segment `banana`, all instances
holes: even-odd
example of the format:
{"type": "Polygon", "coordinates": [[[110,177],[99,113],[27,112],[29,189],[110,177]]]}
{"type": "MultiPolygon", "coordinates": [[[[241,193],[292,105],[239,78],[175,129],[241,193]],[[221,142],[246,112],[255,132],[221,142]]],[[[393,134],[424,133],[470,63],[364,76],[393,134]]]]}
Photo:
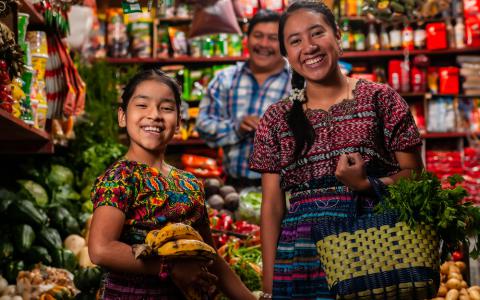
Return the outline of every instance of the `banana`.
{"type": "Polygon", "coordinates": [[[159,248],[157,250],[157,254],[161,256],[173,258],[186,256],[205,259],[209,260],[214,258],[217,255],[214,249],[209,245],[203,242],[198,240],[188,239],[181,239],[179,240],[169,241],[159,248]]]}
{"type": "Polygon", "coordinates": [[[170,241],[182,239],[198,240],[203,242],[201,235],[192,227],[186,224],[180,223],[170,223],[163,227],[162,229],[150,231],[147,235],[145,241],[147,245],[154,249],[157,249],[161,247],[166,243],[170,241]]]}

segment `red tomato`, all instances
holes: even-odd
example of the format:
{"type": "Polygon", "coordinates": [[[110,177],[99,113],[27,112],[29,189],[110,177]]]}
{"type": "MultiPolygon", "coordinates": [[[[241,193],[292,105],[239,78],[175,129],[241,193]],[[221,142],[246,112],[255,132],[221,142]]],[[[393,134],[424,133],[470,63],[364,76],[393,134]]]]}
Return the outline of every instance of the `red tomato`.
{"type": "Polygon", "coordinates": [[[458,251],[454,251],[452,254],[452,259],[455,261],[459,261],[463,259],[463,254],[462,252],[457,250],[458,251]]]}

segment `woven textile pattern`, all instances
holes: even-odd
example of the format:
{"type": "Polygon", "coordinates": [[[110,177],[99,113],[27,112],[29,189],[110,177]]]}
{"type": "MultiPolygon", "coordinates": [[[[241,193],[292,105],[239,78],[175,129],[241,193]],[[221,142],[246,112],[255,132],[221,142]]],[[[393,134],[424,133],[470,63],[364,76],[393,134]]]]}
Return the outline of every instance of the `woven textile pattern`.
{"type": "MultiPolygon", "coordinates": [[[[394,151],[405,151],[421,145],[421,139],[406,102],[389,86],[361,80],[356,83],[353,93],[354,97],[331,106],[329,110],[307,110],[305,114],[315,129],[315,143],[304,157],[296,161],[292,161],[295,142],[286,120],[292,104],[291,98],[269,106],[256,131],[254,152],[250,158],[250,167],[258,172],[280,174],[282,189],[290,193],[290,208],[283,219],[275,259],[273,293],[275,299],[330,299],[334,297],[329,291],[324,271],[320,262],[315,243],[311,235],[311,227],[325,218],[349,218],[352,192],[335,178],[334,174],[340,155],[344,153],[359,152],[365,161],[368,175],[382,177],[398,172],[399,168],[394,155],[394,151]]],[[[374,201],[365,197],[362,201],[362,205],[367,211],[373,207],[374,201]]]]}
{"type": "Polygon", "coordinates": [[[398,216],[392,213],[384,213],[364,216],[351,220],[325,219],[312,228],[320,258],[327,275],[327,280],[332,292],[336,292],[338,299],[379,299],[400,297],[406,299],[422,299],[433,296],[438,279],[439,259],[439,244],[437,236],[432,227],[428,225],[420,225],[414,230],[402,222],[396,222],[398,216]]]}

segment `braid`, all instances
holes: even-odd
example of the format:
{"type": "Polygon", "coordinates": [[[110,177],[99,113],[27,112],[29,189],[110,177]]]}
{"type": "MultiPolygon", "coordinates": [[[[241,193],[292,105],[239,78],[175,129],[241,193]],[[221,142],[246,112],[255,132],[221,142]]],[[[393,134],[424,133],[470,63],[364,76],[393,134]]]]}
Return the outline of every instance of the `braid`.
{"type": "MultiPolygon", "coordinates": [[[[287,122],[293,134],[295,141],[294,160],[300,159],[300,156],[309,151],[309,150],[313,144],[315,137],[315,133],[313,127],[306,116],[302,106],[304,104],[299,100],[294,100],[290,111],[287,116],[287,122]]],[[[295,71],[293,69],[291,83],[293,89],[303,89],[305,81],[303,77],[295,71]]]]}

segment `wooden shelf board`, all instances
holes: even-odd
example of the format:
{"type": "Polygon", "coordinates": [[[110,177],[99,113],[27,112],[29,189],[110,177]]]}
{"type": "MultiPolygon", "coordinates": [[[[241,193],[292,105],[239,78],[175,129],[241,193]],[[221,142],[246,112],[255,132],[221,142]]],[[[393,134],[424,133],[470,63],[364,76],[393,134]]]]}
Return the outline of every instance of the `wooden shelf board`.
{"type": "Polygon", "coordinates": [[[3,141],[15,141],[19,140],[42,141],[50,141],[50,135],[46,132],[32,127],[21,120],[13,116],[9,113],[4,110],[0,109],[0,126],[2,130],[0,133],[0,139],[3,141]]]}
{"type": "Polygon", "coordinates": [[[30,0],[20,0],[20,4],[17,11],[21,12],[26,13],[30,15],[29,20],[29,25],[36,26],[41,26],[45,25],[45,23],[43,15],[38,12],[33,5],[30,0]]]}
{"type": "Polygon", "coordinates": [[[453,138],[466,137],[466,133],[462,132],[427,132],[429,133],[425,133],[421,134],[422,138],[428,139],[439,138],[453,138]]]}
{"type": "MultiPolygon", "coordinates": [[[[377,51],[346,51],[341,58],[361,58],[390,57],[396,57],[405,55],[403,50],[379,50],[377,51]]],[[[425,49],[419,50],[413,50],[409,52],[409,55],[417,55],[421,54],[430,55],[440,55],[457,54],[480,53],[480,47],[468,47],[470,48],[456,49],[429,50],[425,49]]]]}
{"type": "Polygon", "coordinates": [[[185,57],[167,58],[106,58],[106,62],[114,64],[129,64],[134,63],[171,65],[172,64],[195,64],[218,63],[234,63],[238,61],[243,61],[247,60],[247,57],[212,57],[208,58],[204,57],[197,57],[183,56],[185,57]]]}
{"type": "Polygon", "coordinates": [[[2,146],[0,148],[0,153],[30,154],[33,153],[54,153],[54,147],[49,134],[46,132],[32,127],[5,111],[0,109],[0,142],[2,146]]]}

